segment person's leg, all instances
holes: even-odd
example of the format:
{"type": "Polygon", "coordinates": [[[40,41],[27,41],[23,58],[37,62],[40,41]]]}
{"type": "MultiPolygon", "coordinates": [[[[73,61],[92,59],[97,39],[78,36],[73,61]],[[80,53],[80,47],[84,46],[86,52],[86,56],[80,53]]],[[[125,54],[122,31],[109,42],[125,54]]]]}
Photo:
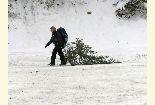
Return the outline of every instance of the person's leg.
{"type": "Polygon", "coordinates": [[[51,58],[51,63],[49,64],[55,65],[56,53],[57,55],[58,49],[56,45],[55,48],[53,50],[51,58]]]}
{"type": "Polygon", "coordinates": [[[58,50],[58,55],[60,56],[61,64],[64,65],[66,64],[66,61],[64,55],[62,51],[62,49],[59,45],[58,50]]]}

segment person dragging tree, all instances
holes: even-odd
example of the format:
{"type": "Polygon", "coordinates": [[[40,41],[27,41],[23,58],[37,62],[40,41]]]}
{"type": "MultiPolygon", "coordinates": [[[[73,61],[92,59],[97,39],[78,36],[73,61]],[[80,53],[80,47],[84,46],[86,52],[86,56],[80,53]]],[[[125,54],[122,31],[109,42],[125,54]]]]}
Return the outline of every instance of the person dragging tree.
{"type": "Polygon", "coordinates": [[[63,52],[62,51],[62,50],[65,46],[68,40],[68,36],[64,28],[61,27],[57,29],[53,26],[50,28],[51,33],[52,31],[52,36],[50,40],[46,45],[45,48],[51,44],[52,42],[55,46],[52,53],[51,60],[51,62],[47,65],[54,66],[55,64],[56,55],[58,52],[59,57],[60,55],[61,64],[59,65],[66,65],[66,60],[63,52]]]}

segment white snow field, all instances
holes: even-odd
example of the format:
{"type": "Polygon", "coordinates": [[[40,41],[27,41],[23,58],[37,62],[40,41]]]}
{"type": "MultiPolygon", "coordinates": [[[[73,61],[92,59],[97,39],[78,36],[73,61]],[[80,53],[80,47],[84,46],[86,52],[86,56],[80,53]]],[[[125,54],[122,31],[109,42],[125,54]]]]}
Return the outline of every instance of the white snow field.
{"type": "Polygon", "coordinates": [[[47,66],[49,58],[43,55],[28,53],[13,53],[8,57],[10,57],[9,68],[9,105],[146,105],[147,101],[147,96],[146,89],[147,91],[146,80],[146,62],[127,62],[116,64],[89,65],[85,66],[86,65],[80,66],[58,66],[58,61],[56,66],[54,67],[47,66]]]}
{"type": "MultiPolygon", "coordinates": [[[[114,12],[118,7],[114,7],[112,4],[117,2],[118,0],[55,0],[55,5],[48,10],[44,8],[45,4],[40,4],[40,1],[47,1],[45,0],[9,0],[9,2],[12,6],[10,10],[11,14],[9,18],[9,38],[8,42],[9,48],[9,69],[8,74],[9,82],[8,80],[9,88],[9,105],[147,105],[147,79],[146,72],[147,74],[146,66],[147,57],[146,32],[146,19],[122,20],[117,19],[114,12]],[[56,66],[54,67],[46,66],[50,62],[50,58],[53,47],[52,45],[45,49],[44,46],[49,40],[51,36],[49,29],[52,25],[57,27],[62,26],[67,30],[69,37],[69,42],[73,41],[77,38],[83,38],[85,43],[91,46],[96,51],[106,56],[111,56],[123,62],[121,63],[96,65],[70,66],[69,64],[66,66],[59,66],[60,61],[58,55],[56,61],[56,66]],[[92,14],[87,14],[87,12],[92,12],[92,14]]],[[[119,0],[121,2],[125,2],[128,0],[119,0]]],[[[122,3],[117,6],[121,6],[124,3],[122,3]]]]}

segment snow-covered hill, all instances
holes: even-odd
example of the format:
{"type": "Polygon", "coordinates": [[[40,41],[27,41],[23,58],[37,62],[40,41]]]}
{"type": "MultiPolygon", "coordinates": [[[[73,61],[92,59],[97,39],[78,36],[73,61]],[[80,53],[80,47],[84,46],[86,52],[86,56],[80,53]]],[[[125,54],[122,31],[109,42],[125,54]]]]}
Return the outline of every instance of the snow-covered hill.
{"type": "Polygon", "coordinates": [[[77,38],[83,38],[86,43],[93,47],[94,50],[96,50],[105,55],[120,56],[135,55],[139,54],[141,55],[146,54],[146,20],[142,19],[125,21],[126,20],[121,20],[117,19],[115,15],[115,10],[118,8],[112,5],[112,4],[117,2],[119,0],[52,0],[9,0],[9,52],[20,51],[34,51],[51,52],[53,46],[49,47],[46,51],[43,46],[48,42],[51,35],[49,28],[53,25],[57,27],[61,26],[65,28],[69,35],[69,41],[73,41],[77,38]]]}
{"type": "MultiPolygon", "coordinates": [[[[9,67],[8,76],[9,84],[8,88],[9,93],[8,104],[11,105],[86,105],[147,105],[146,95],[147,97],[146,84],[147,86],[146,79],[147,79],[146,72],[146,60],[147,56],[146,51],[146,20],[141,19],[126,21],[117,19],[115,15],[115,9],[118,8],[112,5],[118,1],[118,0],[9,0],[9,67]],[[44,47],[49,40],[51,36],[49,29],[52,25],[58,27],[60,26],[65,27],[69,35],[69,42],[73,41],[77,38],[83,38],[85,43],[93,47],[93,50],[97,50],[101,54],[116,58],[125,62],[121,63],[77,66],[69,66],[69,63],[65,66],[59,66],[60,63],[59,56],[56,60],[56,67],[46,66],[50,61],[51,52],[53,47],[52,45],[46,49],[44,47]]],[[[123,6],[123,2],[117,6],[119,6],[123,6]]],[[[121,2],[126,0],[119,0],[121,2]]]]}

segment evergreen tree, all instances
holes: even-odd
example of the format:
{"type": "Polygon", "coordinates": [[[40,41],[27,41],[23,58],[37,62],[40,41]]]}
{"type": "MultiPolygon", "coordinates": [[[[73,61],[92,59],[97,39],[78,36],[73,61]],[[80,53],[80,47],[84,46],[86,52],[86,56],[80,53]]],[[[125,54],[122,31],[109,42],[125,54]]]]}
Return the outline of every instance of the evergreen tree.
{"type": "Polygon", "coordinates": [[[132,18],[136,17],[134,18],[140,17],[147,18],[147,7],[146,6],[147,0],[129,0],[129,2],[128,2],[123,6],[125,7],[120,8],[115,11],[116,12],[116,16],[120,17],[119,18],[119,19],[122,18],[128,19],[132,18]]]}
{"type": "Polygon", "coordinates": [[[92,47],[89,46],[84,44],[83,39],[76,38],[76,41],[74,42],[68,43],[65,49],[64,48],[65,56],[67,60],[72,66],[77,65],[85,65],[100,64],[107,64],[116,63],[116,60],[112,58],[109,58],[109,56],[99,56],[95,55],[98,53],[94,51],[93,52],[92,47]]]}

